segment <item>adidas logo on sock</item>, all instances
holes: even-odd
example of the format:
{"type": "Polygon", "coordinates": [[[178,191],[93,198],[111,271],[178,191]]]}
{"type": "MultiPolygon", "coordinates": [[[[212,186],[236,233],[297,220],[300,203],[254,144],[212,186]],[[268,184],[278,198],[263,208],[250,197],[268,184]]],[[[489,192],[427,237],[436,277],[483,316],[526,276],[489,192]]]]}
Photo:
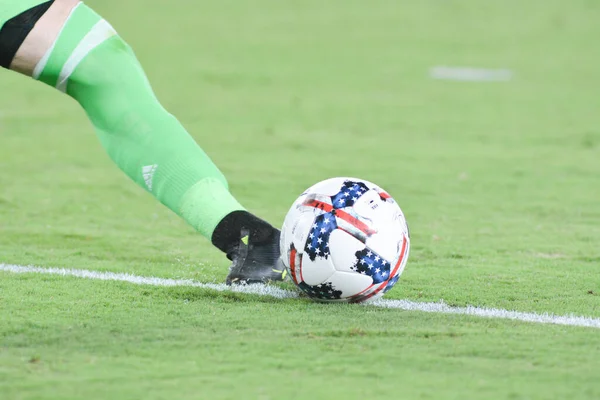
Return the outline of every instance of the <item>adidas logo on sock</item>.
{"type": "Polygon", "coordinates": [[[142,167],[142,172],[145,183],[147,187],[150,192],[152,190],[153,178],[154,175],[158,166],[159,165],[153,164],[155,165],[150,165],[142,167]]]}

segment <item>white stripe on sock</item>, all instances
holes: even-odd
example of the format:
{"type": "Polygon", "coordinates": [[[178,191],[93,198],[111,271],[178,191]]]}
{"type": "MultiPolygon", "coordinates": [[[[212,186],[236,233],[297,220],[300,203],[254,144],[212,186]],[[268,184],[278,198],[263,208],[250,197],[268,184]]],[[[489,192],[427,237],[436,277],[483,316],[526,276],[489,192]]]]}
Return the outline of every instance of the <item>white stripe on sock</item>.
{"type": "Polygon", "coordinates": [[[86,35],[77,46],[64,65],[60,73],[56,87],[59,91],[66,92],[68,80],[74,71],[84,58],[93,50],[105,41],[116,34],[116,32],[110,24],[105,20],[102,20],[97,23],[94,26],[86,35]]]}
{"type": "Polygon", "coordinates": [[[47,64],[48,61],[51,55],[54,50],[56,44],[67,24],[70,19],[77,9],[82,3],[80,2],[72,9],[63,26],[60,30],[55,40],[52,44],[50,48],[48,49],[44,55],[36,65],[33,72],[32,77],[33,79],[38,80],[47,64]]]}

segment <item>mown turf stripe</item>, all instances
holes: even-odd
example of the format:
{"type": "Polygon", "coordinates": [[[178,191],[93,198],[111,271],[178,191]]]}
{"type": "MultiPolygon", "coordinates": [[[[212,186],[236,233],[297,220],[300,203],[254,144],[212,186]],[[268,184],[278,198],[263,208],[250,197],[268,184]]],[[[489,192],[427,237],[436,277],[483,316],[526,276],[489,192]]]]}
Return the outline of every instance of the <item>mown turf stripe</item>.
{"type": "MultiPolygon", "coordinates": [[[[170,279],[138,276],[125,273],[103,272],[86,270],[59,268],[44,268],[32,266],[25,266],[6,264],[0,264],[0,271],[22,274],[29,273],[45,274],[76,277],[80,278],[102,280],[128,282],[133,284],[171,287],[175,286],[194,287],[209,289],[217,291],[229,291],[282,298],[299,298],[298,293],[267,285],[229,286],[224,284],[204,283],[186,279],[170,279]]],[[[600,319],[590,317],[569,315],[563,316],[546,313],[542,314],[512,311],[501,309],[473,307],[452,307],[442,302],[438,303],[426,303],[407,300],[397,300],[381,299],[370,303],[367,306],[436,313],[466,315],[489,318],[506,319],[534,323],[563,325],[596,328],[600,330],[600,319]]]]}

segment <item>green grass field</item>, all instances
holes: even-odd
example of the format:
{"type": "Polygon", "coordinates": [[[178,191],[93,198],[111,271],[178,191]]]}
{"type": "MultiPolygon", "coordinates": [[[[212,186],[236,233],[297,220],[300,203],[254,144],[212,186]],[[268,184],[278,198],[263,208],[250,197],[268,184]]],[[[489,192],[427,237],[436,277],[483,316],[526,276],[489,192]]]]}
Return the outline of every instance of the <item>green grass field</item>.
{"type": "MultiPolygon", "coordinates": [[[[134,48],[165,107],[178,117],[226,174],[233,193],[251,210],[280,226],[291,202],[309,185],[332,176],[355,176],[377,182],[398,200],[411,226],[412,248],[406,272],[386,298],[484,307],[600,318],[600,113],[599,2],[593,0],[499,1],[467,0],[375,1],[337,0],[190,1],[168,6],[159,1],[88,0],[134,48]],[[511,69],[515,75],[509,82],[461,82],[430,79],[429,68],[440,65],[511,69]]],[[[0,272],[0,399],[600,399],[600,331],[596,329],[348,305],[320,305],[304,299],[281,299],[197,288],[143,286],[59,276],[0,272]]],[[[130,181],[109,161],[85,116],[74,101],[27,78],[2,71],[0,81],[0,263],[72,268],[221,283],[227,274],[228,261],[182,221],[130,181]]]]}

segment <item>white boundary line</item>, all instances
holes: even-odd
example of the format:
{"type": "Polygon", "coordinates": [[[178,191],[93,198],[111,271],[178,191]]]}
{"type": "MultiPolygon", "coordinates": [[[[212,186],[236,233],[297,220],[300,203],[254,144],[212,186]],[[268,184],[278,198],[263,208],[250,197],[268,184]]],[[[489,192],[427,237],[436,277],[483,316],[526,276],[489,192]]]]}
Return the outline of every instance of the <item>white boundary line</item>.
{"type": "Polygon", "coordinates": [[[298,297],[297,293],[278,288],[273,286],[263,285],[228,286],[224,284],[207,283],[203,283],[187,279],[169,279],[154,277],[148,277],[138,276],[126,273],[105,272],[75,269],[55,268],[46,268],[31,266],[25,266],[5,264],[0,264],[0,271],[22,274],[29,273],[69,276],[73,277],[109,281],[117,281],[126,282],[139,285],[145,285],[171,287],[195,287],[220,291],[236,292],[275,297],[281,299],[298,297]]]}
{"type": "Polygon", "coordinates": [[[470,67],[435,66],[429,69],[430,78],[441,80],[463,81],[476,82],[497,82],[510,81],[513,77],[513,72],[508,69],[490,69],[470,67]]]}
{"type": "MultiPolygon", "coordinates": [[[[46,268],[5,264],[0,264],[0,271],[19,274],[26,274],[33,273],[65,276],[99,280],[128,282],[133,284],[172,287],[195,287],[214,290],[244,293],[275,297],[280,299],[293,298],[299,298],[298,293],[267,285],[228,286],[224,284],[204,283],[186,279],[167,279],[155,277],[145,277],[122,273],[105,272],[75,269],[55,268],[46,268]]],[[[569,315],[565,316],[560,316],[548,313],[542,314],[512,311],[501,309],[475,307],[471,306],[463,307],[452,307],[442,302],[438,303],[426,303],[403,300],[382,299],[366,304],[368,306],[434,313],[465,315],[489,318],[505,319],[542,324],[552,324],[593,328],[600,329],[600,318],[569,315]]]]}

